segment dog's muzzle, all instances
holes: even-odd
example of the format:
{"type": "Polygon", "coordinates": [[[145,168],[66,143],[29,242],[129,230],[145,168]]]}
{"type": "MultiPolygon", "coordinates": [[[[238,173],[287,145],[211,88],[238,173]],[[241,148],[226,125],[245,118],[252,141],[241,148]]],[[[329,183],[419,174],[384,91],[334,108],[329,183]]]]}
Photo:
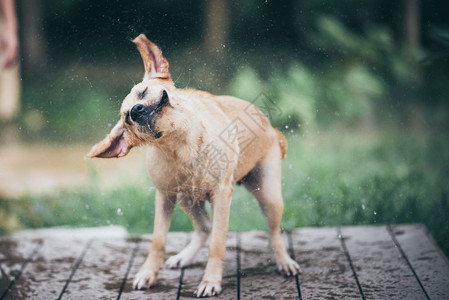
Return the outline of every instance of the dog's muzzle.
{"type": "Polygon", "coordinates": [[[149,131],[153,133],[155,138],[157,139],[161,137],[163,133],[154,131],[154,120],[155,116],[161,112],[163,108],[167,105],[169,101],[167,93],[164,89],[159,103],[148,106],[139,103],[133,106],[129,112],[129,116],[133,122],[139,125],[146,127],[149,131]]]}
{"type": "Polygon", "coordinates": [[[133,122],[148,129],[156,139],[160,138],[163,134],[160,132],[156,132],[153,127],[154,127],[154,116],[158,111],[158,109],[150,106],[150,107],[146,106],[142,104],[135,104],[130,111],[130,117],[133,122]]]}
{"type": "Polygon", "coordinates": [[[131,120],[140,125],[145,126],[149,125],[150,121],[154,115],[162,111],[163,108],[167,105],[169,101],[167,92],[164,89],[159,103],[153,105],[147,106],[139,103],[135,105],[131,108],[130,114],[131,120]]]}

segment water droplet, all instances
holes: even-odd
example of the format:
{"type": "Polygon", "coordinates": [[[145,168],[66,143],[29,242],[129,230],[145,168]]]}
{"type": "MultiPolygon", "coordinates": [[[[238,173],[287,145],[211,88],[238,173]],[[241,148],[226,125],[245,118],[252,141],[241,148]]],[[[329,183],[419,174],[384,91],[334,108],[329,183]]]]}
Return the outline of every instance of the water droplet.
{"type": "Polygon", "coordinates": [[[365,209],[365,205],[363,203],[362,206],[361,206],[364,211],[365,209]]]}
{"type": "Polygon", "coordinates": [[[123,211],[119,208],[117,210],[117,215],[122,216],[123,215],[123,211]]]}
{"type": "Polygon", "coordinates": [[[372,212],[375,214],[373,215],[377,215],[377,212],[376,211],[372,212]]]}

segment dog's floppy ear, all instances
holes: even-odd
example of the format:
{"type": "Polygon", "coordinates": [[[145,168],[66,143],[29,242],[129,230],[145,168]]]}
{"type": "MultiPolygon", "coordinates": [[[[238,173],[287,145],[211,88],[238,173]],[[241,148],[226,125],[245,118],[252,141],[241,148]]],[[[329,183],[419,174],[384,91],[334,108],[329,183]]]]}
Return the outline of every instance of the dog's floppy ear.
{"type": "Polygon", "coordinates": [[[97,157],[102,158],[116,158],[125,156],[129,152],[132,147],[130,143],[127,129],[125,128],[122,120],[120,120],[113,128],[106,138],[92,147],[86,157],[91,158],[97,157]]]}
{"type": "Polygon", "coordinates": [[[169,64],[167,60],[163,57],[162,52],[155,44],[148,40],[144,34],[141,34],[133,40],[137,47],[139,51],[143,61],[145,69],[145,78],[155,78],[166,79],[170,80],[171,78],[169,71],[169,64]]]}

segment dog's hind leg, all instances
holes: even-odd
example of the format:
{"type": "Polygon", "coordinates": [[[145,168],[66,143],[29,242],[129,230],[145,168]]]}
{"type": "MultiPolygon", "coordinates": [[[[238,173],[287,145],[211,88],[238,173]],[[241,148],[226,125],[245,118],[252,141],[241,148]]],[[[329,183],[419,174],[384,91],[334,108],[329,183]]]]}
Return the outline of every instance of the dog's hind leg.
{"type": "Polygon", "coordinates": [[[287,275],[294,275],[301,272],[299,265],[289,256],[280,229],[280,223],[282,218],[283,208],[283,202],[281,190],[281,150],[276,142],[271,148],[270,151],[264,160],[260,163],[247,175],[241,180],[242,184],[253,194],[258,201],[263,213],[266,217],[269,229],[271,246],[274,250],[279,271],[287,275]]]}
{"type": "Polygon", "coordinates": [[[211,229],[211,224],[206,210],[204,201],[193,202],[190,198],[183,196],[178,197],[178,202],[183,209],[192,219],[195,231],[192,239],[188,245],[179,253],[171,257],[166,261],[165,266],[169,268],[177,268],[186,266],[191,263],[192,260],[207,240],[211,229]]]}

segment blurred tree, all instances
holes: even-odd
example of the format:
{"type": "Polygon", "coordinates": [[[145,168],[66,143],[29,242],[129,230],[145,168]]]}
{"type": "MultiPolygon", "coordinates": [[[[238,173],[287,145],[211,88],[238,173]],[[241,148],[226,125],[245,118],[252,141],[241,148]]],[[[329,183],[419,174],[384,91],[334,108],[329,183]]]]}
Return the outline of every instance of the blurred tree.
{"type": "Polygon", "coordinates": [[[206,22],[205,27],[204,46],[206,51],[210,54],[220,52],[221,49],[226,46],[227,39],[229,31],[229,13],[228,0],[205,0],[206,9],[205,10],[205,20],[206,22]]]}
{"type": "Polygon", "coordinates": [[[416,48],[419,44],[420,23],[419,14],[419,0],[405,0],[406,20],[405,29],[406,27],[406,33],[407,43],[416,48]]]}
{"type": "Polygon", "coordinates": [[[42,2],[39,0],[22,0],[21,6],[22,28],[22,55],[24,59],[23,66],[25,70],[34,73],[46,67],[48,61],[47,56],[47,52],[44,32],[43,28],[42,11],[42,2]]]}
{"type": "Polygon", "coordinates": [[[414,82],[414,85],[408,87],[409,95],[408,101],[412,104],[409,106],[410,124],[415,132],[421,131],[424,127],[425,121],[423,110],[419,102],[422,97],[419,93],[421,90],[422,79],[420,67],[416,52],[419,48],[420,44],[420,22],[419,17],[420,13],[419,4],[420,6],[419,0],[405,0],[405,28],[406,42],[408,46],[407,56],[408,62],[413,73],[412,78],[414,82]]]}

